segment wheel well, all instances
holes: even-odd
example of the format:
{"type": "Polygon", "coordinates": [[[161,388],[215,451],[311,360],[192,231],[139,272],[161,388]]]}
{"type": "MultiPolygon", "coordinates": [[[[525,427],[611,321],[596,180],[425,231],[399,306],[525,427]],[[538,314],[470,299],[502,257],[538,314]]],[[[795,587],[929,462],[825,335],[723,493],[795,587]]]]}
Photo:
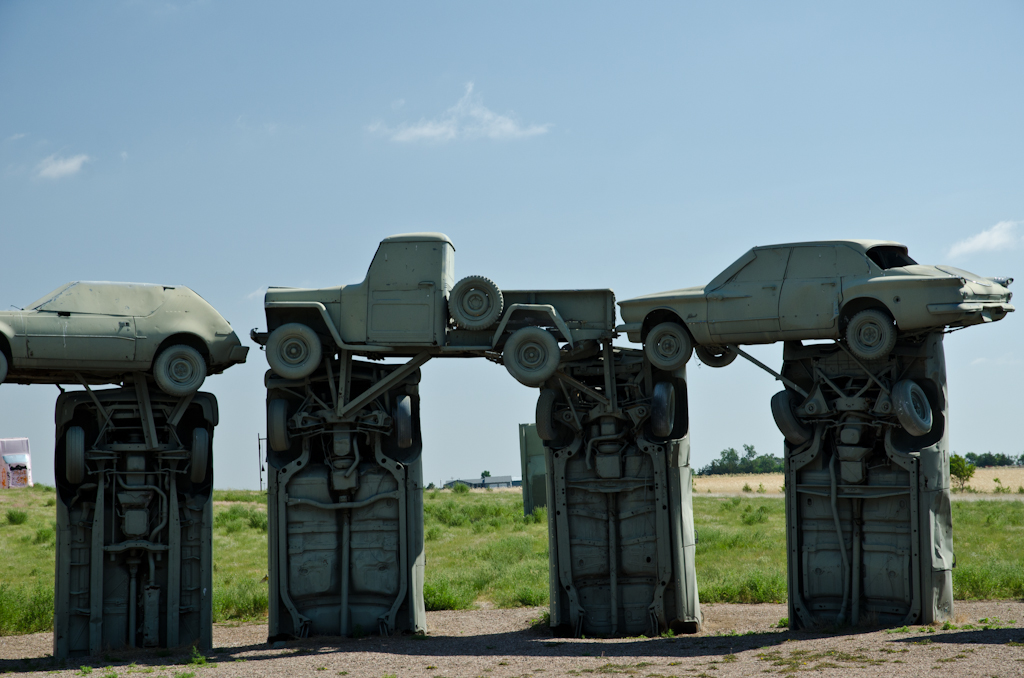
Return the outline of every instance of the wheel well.
{"type": "Polygon", "coordinates": [[[0,333],[0,351],[4,354],[7,359],[9,364],[13,362],[13,358],[11,349],[8,338],[2,333],[0,333]]]}
{"type": "Polygon", "coordinates": [[[641,341],[645,341],[650,330],[657,325],[664,322],[674,322],[684,327],[687,327],[678,314],[668,309],[656,309],[648,314],[644,319],[642,326],[641,337],[641,341]]]}
{"type": "Polygon", "coordinates": [[[842,307],[839,318],[839,330],[840,334],[844,333],[849,320],[855,315],[863,310],[876,309],[885,312],[889,317],[894,319],[893,314],[885,304],[879,300],[874,298],[865,297],[851,300],[842,307]]]}
{"type": "Polygon", "coordinates": [[[154,363],[161,353],[170,346],[180,344],[188,345],[197,350],[203,357],[209,369],[210,363],[210,357],[209,350],[205,342],[195,335],[182,333],[166,338],[160,345],[154,356],[154,363]]]}

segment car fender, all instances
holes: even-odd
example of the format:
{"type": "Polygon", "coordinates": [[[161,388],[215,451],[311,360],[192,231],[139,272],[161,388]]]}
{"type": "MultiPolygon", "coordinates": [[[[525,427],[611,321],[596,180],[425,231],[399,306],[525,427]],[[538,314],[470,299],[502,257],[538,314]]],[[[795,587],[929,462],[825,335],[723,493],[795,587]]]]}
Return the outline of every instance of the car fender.
{"type": "Polygon", "coordinates": [[[852,313],[871,306],[885,308],[894,319],[898,328],[905,331],[941,326],[941,322],[936,320],[936,316],[928,312],[928,305],[935,303],[953,303],[960,302],[959,285],[944,279],[925,279],[901,276],[888,279],[878,279],[849,287],[844,286],[844,300],[841,311],[841,317],[848,319],[852,313]]]}
{"type": "Polygon", "coordinates": [[[692,337],[697,344],[709,345],[713,343],[707,321],[706,301],[703,298],[699,300],[689,300],[672,305],[663,305],[652,308],[644,315],[643,325],[646,331],[663,320],[647,320],[652,317],[671,315],[675,321],[680,322],[690,333],[692,337]]]}
{"type": "Polygon", "coordinates": [[[24,357],[24,351],[17,351],[17,341],[16,337],[17,333],[12,325],[4,321],[0,321],[0,335],[3,335],[0,339],[0,344],[9,358],[19,357],[24,357]]]}

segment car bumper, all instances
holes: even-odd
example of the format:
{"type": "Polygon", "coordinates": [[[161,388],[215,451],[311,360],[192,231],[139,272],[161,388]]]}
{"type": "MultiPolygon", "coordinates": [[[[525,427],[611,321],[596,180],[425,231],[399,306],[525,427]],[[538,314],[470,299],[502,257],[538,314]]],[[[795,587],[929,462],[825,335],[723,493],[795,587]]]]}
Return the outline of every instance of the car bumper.
{"type": "Polygon", "coordinates": [[[1014,305],[1003,302],[978,302],[966,301],[958,303],[932,304],[927,306],[929,313],[942,317],[944,324],[951,325],[969,325],[997,321],[1003,318],[1006,314],[1015,310],[1014,305]]]}
{"type": "Polygon", "coordinates": [[[234,346],[229,353],[229,361],[232,363],[242,363],[246,362],[246,357],[250,347],[244,346],[234,346]]]}
{"type": "Polygon", "coordinates": [[[615,331],[619,333],[626,333],[629,341],[635,343],[641,343],[642,322],[638,322],[634,323],[627,323],[616,326],[615,331]]]}

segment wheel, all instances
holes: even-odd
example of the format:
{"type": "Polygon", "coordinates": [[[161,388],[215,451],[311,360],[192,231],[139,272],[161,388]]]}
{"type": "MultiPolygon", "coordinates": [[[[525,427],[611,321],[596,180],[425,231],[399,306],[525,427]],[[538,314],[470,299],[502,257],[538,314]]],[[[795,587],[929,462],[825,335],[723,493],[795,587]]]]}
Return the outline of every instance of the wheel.
{"type": "Polygon", "coordinates": [[[723,367],[732,363],[736,358],[738,354],[734,351],[726,347],[720,346],[707,346],[697,345],[695,348],[695,353],[702,363],[711,367],[723,367]]]}
{"type": "Polygon", "coordinates": [[[404,449],[412,446],[413,440],[412,404],[410,395],[402,395],[397,398],[394,415],[395,425],[395,431],[398,447],[404,449]]]}
{"type": "Polygon", "coordinates": [[[494,325],[500,317],[503,310],[503,295],[494,282],[484,276],[467,276],[455,284],[450,293],[448,302],[449,312],[457,327],[468,330],[484,330],[494,325]]]}
{"type": "Polygon", "coordinates": [[[163,350],[153,363],[153,376],[160,389],[168,395],[181,397],[193,394],[203,385],[207,372],[207,365],[202,355],[193,347],[182,344],[174,344],[163,350]]]}
{"type": "Polygon", "coordinates": [[[280,377],[286,379],[301,379],[309,375],[319,367],[322,355],[322,347],[320,339],[309,326],[299,323],[288,323],[275,329],[269,336],[266,348],[266,356],[271,369],[280,377]]]}
{"type": "Polygon", "coordinates": [[[927,396],[923,389],[914,381],[909,379],[897,382],[890,393],[895,406],[895,412],[900,423],[909,434],[916,437],[925,435],[931,431],[933,422],[931,407],[927,396]]]}
{"type": "Polygon", "coordinates": [[[197,428],[193,430],[192,440],[191,461],[190,478],[193,484],[200,484],[206,479],[209,456],[210,438],[208,429],[202,428],[197,428]]]}
{"type": "Polygon", "coordinates": [[[672,371],[681,367],[689,360],[693,350],[693,343],[688,331],[678,323],[672,322],[665,322],[657,325],[649,332],[644,342],[644,351],[651,365],[663,371],[672,371]]]}
{"type": "Polygon", "coordinates": [[[655,383],[652,397],[651,410],[651,431],[656,437],[666,438],[670,436],[674,427],[674,422],[676,407],[675,389],[673,383],[666,381],[655,383]]]}
{"type": "Polygon", "coordinates": [[[65,448],[65,475],[68,482],[75,485],[80,484],[85,479],[85,436],[83,427],[73,426],[67,429],[65,448]]]}
{"type": "Polygon", "coordinates": [[[845,335],[847,344],[851,352],[857,357],[863,360],[874,360],[886,358],[895,346],[897,335],[896,329],[893,319],[884,311],[877,309],[867,309],[859,312],[853,316],[847,324],[845,335]]]}
{"type": "Polygon", "coordinates": [[[771,410],[778,428],[788,442],[794,445],[800,445],[811,439],[812,432],[800,422],[794,413],[793,393],[785,389],[774,395],[771,400],[771,410]]]}
{"type": "Polygon", "coordinates": [[[555,389],[542,389],[536,407],[535,421],[538,436],[544,441],[552,441],[558,439],[560,425],[556,420],[554,411],[560,395],[555,389]]]}
{"type": "Polygon", "coordinates": [[[9,367],[9,363],[7,358],[5,354],[0,350],[0,383],[3,383],[7,375],[9,367]]]}
{"type": "Polygon", "coordinates": [[[288,430],[288,402],[284,399],[275,399],[268,402],[267,415],[267,436],[270,449],[276,452],[284,452],[290,448],[290,436],[288,430]]]}
{"type": "Polygon", "coordinates": [[[538,386],[552,376],[557,369],[560,358],[558,342],[550,332],[538,327],[530,326],[517,330],[508,340],[503,351],[503,360],[508,372],[521,383],[528,386],[538,386]]]}

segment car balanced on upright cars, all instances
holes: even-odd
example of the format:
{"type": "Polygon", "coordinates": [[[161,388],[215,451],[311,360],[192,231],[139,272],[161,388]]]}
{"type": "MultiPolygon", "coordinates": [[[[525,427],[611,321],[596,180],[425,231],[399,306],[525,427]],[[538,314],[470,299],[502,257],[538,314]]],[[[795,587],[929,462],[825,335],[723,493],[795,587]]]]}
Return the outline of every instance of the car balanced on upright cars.
{"type": "Polygon", "coordinates": [[[838,240],[764,246],[751,249],[706,285],[643,296],[619,302],[624,323],[616,329],[626,332],[631,341],[642,343],[651,364],[668,371],[686,363],[694,350],[703,363],[718,367],[730,364],[737,354],[733,346],[792,340],[837,339],[860,360],[883,360],[894,348],[898,334],[911,335],[999,320],[1014,309],[1008,287],[1013,278],[982,277],[950,266],[920,265],[908,256],[907,247],[897,242],[873,240],[838,240]]]}

